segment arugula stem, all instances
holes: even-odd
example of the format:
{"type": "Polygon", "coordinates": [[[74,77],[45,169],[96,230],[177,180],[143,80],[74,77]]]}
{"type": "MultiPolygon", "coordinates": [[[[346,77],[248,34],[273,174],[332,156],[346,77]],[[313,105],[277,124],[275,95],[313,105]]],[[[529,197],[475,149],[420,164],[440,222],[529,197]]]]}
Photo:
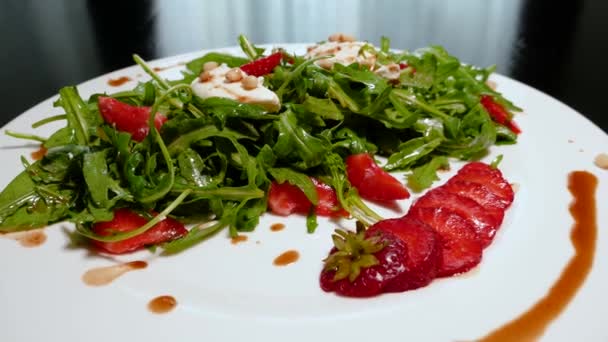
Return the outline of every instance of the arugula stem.
{"type": "Polygon", "coordinates": [[[116,242],[131,238],[147,231],[166,218],[177,206],[181,204],[186,197],[191,193],[191,189],[186,189],[162,211],[144,225],[134,230],[128,232],[115,234],[110,236],[102,236],[94,233],[78,224],[77,227],[77,232],[84,236],[97,241],[108,242],[116,242]]]}
{"type": "Polygon", "coordinates": [[[40,120],[36,122],[31,125],[32,128],[37,128],[46,124],[52,122],[60,120],[64,120],[67,119],[67,115],[65,114],[59,114],[61,115],[57,115],[53,116],[40,120]]]}
{"type": "Polygon", "coordinates": [[[47,139],[36,135],[20,133],[15,132],[7,130],[6,129],[5,134],[14,138],[20,139],[37,141],[42,143],[46,142],[47,139]]]}

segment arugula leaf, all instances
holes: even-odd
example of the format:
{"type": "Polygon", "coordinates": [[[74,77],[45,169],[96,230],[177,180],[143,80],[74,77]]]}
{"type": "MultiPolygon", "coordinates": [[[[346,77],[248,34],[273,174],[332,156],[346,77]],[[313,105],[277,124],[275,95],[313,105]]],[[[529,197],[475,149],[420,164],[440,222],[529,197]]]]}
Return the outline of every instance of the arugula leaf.
{"type": "Polygon", "coordinates": [[[436,172],[440,169],[444,169],[449,167],[449,163],[447,157],[443,156],[437,156],[432,158],[429,162],[413,169],[411,173],[407,177],[407,183],[409,188],[416,192],[420,192],[430,187],[434,181],[439,180],[436,172]]]}
{"type": "Polygon", "coordinates": [[[306,196],[310,202],[314,205],[318,205],[318,195],[314,184],[308,175],[295,171],[289,168],[272,168],[267,170],[278,183],[283,183],[286,181],[293,185],[297,186],[306,196]]]}
{"type": "Polygon", "coordinates": [[[308,132],[302,127],[298,125],[297,119],[295,115],[290,109],[281,114],[279,120],[275,122],[276,128],[278,131],[278,137],[273,149],[278,158],[285,158],[298,168],[305,169],[317,166],[321,163],[326,153],[330,147],[328,142],[316,137],[308,132]]]}

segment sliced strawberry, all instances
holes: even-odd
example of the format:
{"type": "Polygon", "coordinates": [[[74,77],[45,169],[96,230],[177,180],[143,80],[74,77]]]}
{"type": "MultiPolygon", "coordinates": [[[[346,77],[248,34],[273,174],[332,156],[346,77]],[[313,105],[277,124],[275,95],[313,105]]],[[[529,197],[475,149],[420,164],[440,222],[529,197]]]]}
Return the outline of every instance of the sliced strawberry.
{"type": "Polygon", "coordinates": [[[276,215],[287,216],[293,213],[308,213],[312,204],[305,195],[298,187],[287,182],[280,183],[273,181],[271,184],[268,195],[268,205],[271,211],[276,215]]]}
{"type": "MultiPolygon", "coordinates": [[[[188,233],[183,224],[171,218],[166,218],[142,234],[117,242],[105,242],[93,240],[92,243],[106,252],[114,254],[122,254],[134,251],[150,245],[154,245],[173,240],[183,236],[188,233]]],[[[92,231],[101,236],[107,236],[116,233],[122,233],[131,231],[140,227],[147,223],[147,219],[128,209],[117,209],[114,213],[114,217],[111,221],[95,223],[92,227],[92,231]]]]}
{"type": "Polygon", "coordinates": [[[504,216],[504,210],[508,205],[507,201],[490,191],[485,185],[465,180],[461,180],[457,177],[454,177],[441,187],[441,188],[447,191],[473,200],[482,206],[488,213],[494,217],[497,222],[498,226],[501,224],[504,216]]]}
{"type": "Polygon", "coordinates": [[[366,199],[380,201],[388,201],[409,198],[410,194],[401,182],[378,166],[370,155],[365,153],[348,156],[345,161],[347,174],[349,181],[358,191],[361,197],[366,199]]]}
{"type": "Polygon", "coordinates": [[[484,163],[478,162],[471,162],[461,168],[453,179],[468,181],[478,183],[485,186],[493,193],[501,198],[503,202],[504,209],[508,208],[513,201],[514,197],[514,193],[512,188],[508,181],[503,177],[502,172],[498,169],[493,168],[484,163]]]}
{"type": "Polygon", "coordinates": [[[416,219],[407,217],[383,220],[369,227],[368,232],[371,233],[378,230],[391,232],[403,241],[407,247],[408,255],[407,264],[407,276],[398,277],[385,287],[384,292],[400,292],[425,286],[431,282],[436,276],[442,260],[442,247],[440,238],[432,227],[416,219]]]}
{"type": "MultiPolygon", "coordinates": [[[[268,195],[268,203],[269,207],[274,214],[285,216],[295,213],[304,214],[308,214],[312,205],[304,193],[298,187],[287,182],[280,183],[272,181],[268,195]]],[[[330,186],[316,179],[311,177],[317,193],[318,199],[318,203],[315,207],[315,213],[320,216],[345,217],[349,216],[348,212],[340,207],[335,190],[330,186]]]]}
{"type": "Polygon", "coordinates": [[[442,261],[438,273],[438,277],[446,277],[465,272],[474,267],[481,261],[482,255],[482,246],[478,238],[474,227],[469,220],[448,209],[440,207],[429,208],[419,207],[413,207],[406,216],[411,218],[418,219],[433,227],[440,236],[442,244],[442,261]]]}
{"type": "Polygon", "coordinates": [[[241,66],[240,69],[249,75],[256,76],[256,77],[263,76],[272,72],[275,67],[279,65],[283,57],[283,52],[276,52],[266,57],[260,58],[256,60],[241,66]]]}
{"type": "Polygon", "coordinates": [[[480,101],[493,120],[502,125],[507,127],[513,132],[517,134],[521,134],[521,130],[516,123],[512,120],[508,111],[500,104],[495,101],[491,96],[487,95],[482,95],[480,101]]]}
{"type": "MultiPolygon", "coordinates": [[[[368,297],[380,294],[388,284],[400,277],[406,276],[407,252],[407,248],[403,241],[388,231],[377,230],[372,232],[360,232],[356,234],[351,232],[348,239],[339,238],[343,245],[337,245],[338,248],[333,248],[328,257],[324,268],[320,276],[320,287],[327,292],[335,292],[340,295],[352,297],[368,297]]],[[[333,239],[336,240],[337,233],[333,239]]]]}
{"type": "MultiPolygon", "coordinates": [[[[133,140],[142,141],[147,135],[149,131],[148,121],[150,114],[150,107],[139,106],[132,106],[110,97],[99,96],[98,99],[98,107],[105,122],[116,127],[120,131],[126,132],[132,135],[133,140]]],[[[154,123],[158,130],[168,119],[163,115],[157,112],[154,123]]]]}
{"type": "Polygon", "coordinates": [[[491,242],[500,223],[493,215],[476,202],[471,199],[449,192],[441,187],[427,193],[416,201],[413,206],[415,208],[443,208],[452,211],[469,220],[475,229],[481,242],[484,247],[488,246],[491,242]]]}
{"type": "Polygon", "coordinates": [[[348,217],[349,213],[340,207],[338,200],[337,195],[334,189],[329,185],[324,183],[313,177],[311,177],[312,181],[315,186],[318,198],[318,203],[315,209],[316,214],[322,216],[329,216],[336,217],[340,216],[344,217],[348,217]]]}

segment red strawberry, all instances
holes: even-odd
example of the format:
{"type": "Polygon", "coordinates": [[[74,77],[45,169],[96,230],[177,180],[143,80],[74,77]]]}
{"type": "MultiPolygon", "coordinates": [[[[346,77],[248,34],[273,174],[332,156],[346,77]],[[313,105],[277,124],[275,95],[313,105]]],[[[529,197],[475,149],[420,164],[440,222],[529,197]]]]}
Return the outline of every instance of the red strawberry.
{"type": "MultiPolygon", "coordinates": [[[[93,240],[92,243],[101,249],[109,253],[116,254],[123,254],[137,250],[149,245],[153,245],[173,240],[186,235],[188,232],[181,223],[171,218],[166,218],[142,234],[121,241],[113,242],[105,242],[93,240]]],[[[148,219],[126,208],[121,208],[114,211],[114,217],[111,221],[95,223],[92,227],[93,232],[102,236],[108,236],[115,233],[129,232],[142,226],[148,222],[148,219]]]]}
{"type": "MultiPolygon", "coordinates": [[[[149,130],[148,122],[150,114],[150,107],[139,106],[132,106],[110,97],[99,96],[98,101],[98,107],[105,122],[116,127],[117,130],[132,134],[132,140],[141,141],[147,136],[149,130]]],[[[163,115],[157,112],[154,123],[158,130],[168,119],[163,115]]]]}
{"type": "Polygon", "coordinates": [[[489,190],[485,185],[465,180],[461,180],[457,177],[454,177],[445,184],[441,188],[447,191],[473,200],[482,206],[491,215],[496,219],[498,227],[501,224],[504,216],[504,210],[508,205],[506,201],[489,190]]]}
{"type": "Polygon", "coordinates": [[[276,52],[266,57],[260,58],[254,61],[248,63],[241,66],[240,69],[249,75],[256,76],[263,76],[272,72],[275,67],[279,65],[283,57],[282,52],[276,52]]]}
{"type": "Polygon", "coordinates": [[[438,277],[446,277],[467,271],[475,266],[481,261],[482,255],[482,246],[479,241],[473,225],[466,219],[454,212],[448,209],[440,207],[429,208],[415,207],[410,210],[406,216],[412,218],[421,220],[434,228],[436,232],[440,235],[442,243],[442,262],[438,271],[438,277]]]}
{"type": "Polygon", "coordinates": [[[400,277],[407,276],[407,248],[403,241],[393,234],[387,231],[379,230],[368,232],[361,230],[356,233],[337,230],[333,237],[335,246],[325,260],[325,265],[320,277],[320,287],[327,292],[335,292],[340,295],[352,297],[368,297],[380,294],[388,284],[400,277]]]}
{"type": "Polygon", "coordinates": [[[473,162],[467,164],[460,169],[454,179],[475,182],[484,185],[493,193],[501,198],[504,203],[504,208],[507,208],[513,201],[514,197],[514,193],[512,188],[508,181],[504,178],[500,170],[492,168],[487,164],[479,162],[473,162]]]}
{"type": "Polygon", "coordinates": [[[410,194],[401,182],[378,166],[370,155],[365,153],[348,156],[345,161],[347,174],[349,182],[357,189],[361,197],[369,200],[386,201],[409,198],[410,194]]]}
{"type": "Polygon", "coordinates": [[[484,247],[490,244],[500,223],[496,218],[480,205],[476,202],[468,198],[452,193],[441,187],[439,187],[427,193],[421,197],[414,203],[413,208],[439,208],[448,210],[456,213],[469,221],[477,233],[480,241],[484,247]]]}
{"type": "Polygon", "coordinates": [[[268,194],[268,205],[271,211],[276,215],[287,216],[293,213],[308,213],[312,204],[305,195],[298,187],[287,182],[280,183],[273,181],[271,184],[268,194]]]}
{"type": "Polygon", "coordinates": [[[400,292],[425,286],[431,282],[436,276],[442,260],[442,247],[440,238],[433,228],[421,221],[406,216],[398,219],[389,219],[381,221],[373,225],[368,230],[368,234],[377,231],[387,231],[393,233],[404,242],[407,247],[407,277],[399,277],[394,280],[385,287],[384,292],[400,292]]]}
{"type": "Polygon", "coordinates": [[[480,102],[484,107],[494,121],[508,128],[513,132],[517,134],[521,134],[521,130],[515,122],[511,119],[508,111],[500,104],[494,100],[491,96],[487,95],[482,95],[480,101],[480,102]]]}
{"type": "MultiPolygon", "coordinates": [[[[308,214],[312,205],[304,193],[298,187],[287,182],[280,183],[272,181],[268,195],[268,204],[272,212],[277,215],[286,216],[293,213],[308,214]]],[[[320,181],[315,178],[311,177],[312,182],[315,186],[318,198],[318,203],[315,207],[315,213],[320,216],[345,217],[349,216],[348,212],[341,208],[338,202],[337,196],[334,189],[330,186],[320,181]]]]}

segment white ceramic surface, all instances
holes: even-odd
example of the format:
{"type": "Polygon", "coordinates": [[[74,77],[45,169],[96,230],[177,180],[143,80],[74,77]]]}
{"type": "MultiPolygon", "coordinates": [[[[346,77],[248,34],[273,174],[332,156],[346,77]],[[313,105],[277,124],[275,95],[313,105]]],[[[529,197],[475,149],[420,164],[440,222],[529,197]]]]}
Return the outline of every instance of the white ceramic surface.
{"type": "MultiPolygon", "coordinates": [[[[64,229],[73,229],[68,223],[46,228],[48,241],[38,248],[24,248],[13,240],[0,238],[0,341],[307,341],[380,341],[384,338],[396,341],[446,341],[471,340],[484,335],[525,311],[549,289],[573,253],[569,237],[573,221],[568,211],[571,198],[566,186],[568,172],[587,169],[600,179],[597,195],[599,228],[595,264],[586,282],[573,301],[544,334],[542,341],[607,341],[608,289],[608,212],[608,172],[592,164],[596,154],[608,151],[608,135],[572,109],[539,91],[500,75],[494,75],[498,90],[525,110],[515,118],[523,131],[517,145],[494,147],[484,161],[491,161],[498,154],[505,155],[500,167],[508,180],[519,185],[516,197],[494,242],[485,252],[481,266],[462,276],[434,281],[431,285],[419,290],[367,299],[348,299],[325,293],[317,286],[321,262],[330,247],[330,235],[337,223],[321,219],[316,234],[307,234],[303,217],[263,216],[256,231],[247,235],[248,241],[233,245],[225,232],[177,256],[159,257],[144,251],[114,259],[91,254],[83,249],[70,249],[64,229]],[[148,260],[149,268],[129,273],[105,287],[89,287],[80,278],[90,268],[114,264],[118,261],[148,260]],[[178,302],[176,309],[165,315],[151,314],[146,305],[152,298],[164,294],[174,295],[178,302]],[[298,250],[301,255],[299,262],[283,267],[273,266],[273,259],[288,249],[298,250]],[[286,223],[284,231],[271,232],[270,224],[286,223]]],[[[135,81],[149,79],[138,67],[129,67],[83,83],[78,88],[84,98],[95,92],[114,92],[134,87],[135,81]],[[135,80],[119,87],[109,87],[107,80],[127,75],[135,80]]],[[[28,155],[38,147],[1,134],[0,139],[0,186],[5,186],[22,168],[18,156],[28,155]]],[[[30,109],[4,127],[13,131],[32,132],[31,123],[47,116],[61,113],[61,109],[52,108],[54,97],[30,109]]],[[[154,67],[174,66],[161,72],[162,77],[173,78],[179,76],[180,64],[204,53],[198,52],[151,62],[154,67]]],[[[36,135],[46,136],[60,126],[53,124],[35,130],[36,135]]],[[[400,202],[403,214],[416,196],[400,202]]],[[[452,171],[443,174],[442,180],[449,178],[460,166],[454,162],[452,171]]],[[[284,45],[289,50],[303,52],[303,45],[284,45]]],[[[401,214],[378,208],[387,217],[401,214]]],[[[222,49],[233,53],[237,49],[222,49]]]]}

